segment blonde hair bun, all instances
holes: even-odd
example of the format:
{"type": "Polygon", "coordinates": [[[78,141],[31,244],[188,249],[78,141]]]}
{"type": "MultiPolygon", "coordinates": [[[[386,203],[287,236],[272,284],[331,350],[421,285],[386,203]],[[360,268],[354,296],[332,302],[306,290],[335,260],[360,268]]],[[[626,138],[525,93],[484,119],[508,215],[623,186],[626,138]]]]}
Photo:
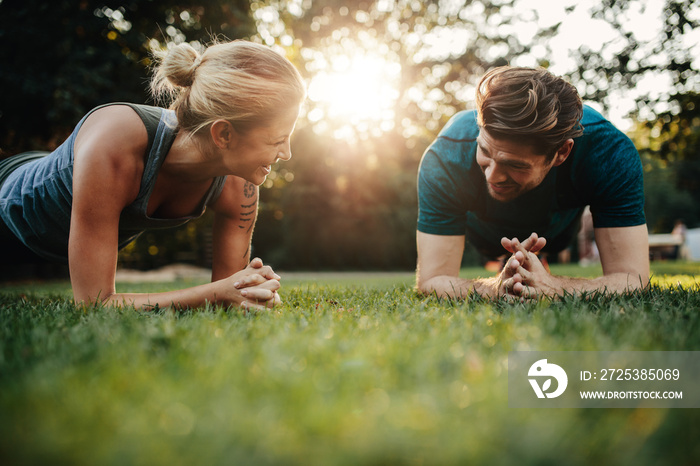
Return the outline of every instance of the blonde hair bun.
{"type": "Polygon", "coordinates": [[[165,80],[174,86],[183,88],[189,87],[193,84],[196,71],[201,61],[200,55],[189,43],[182,43],[172,47],[162,58],[158,71],[161,74],[160,79],[165,80]]]}
{"type": "Polygon", "coordinates": [[[238,131],[244,132],[253,127],[265,124],[284,110],[299,106],[307,94],[302,76],[290,61],[270,47],[247,41],[238,40],[233,42],[215,43],[204,50],[200,55],[191,45],[184,43],[170,48],[157,67],[150,87],[156,100],[166,97],[173,100],[169,107],[175,111],[180,129],[194,134],[219,119],[230,121],[238,131]]]}

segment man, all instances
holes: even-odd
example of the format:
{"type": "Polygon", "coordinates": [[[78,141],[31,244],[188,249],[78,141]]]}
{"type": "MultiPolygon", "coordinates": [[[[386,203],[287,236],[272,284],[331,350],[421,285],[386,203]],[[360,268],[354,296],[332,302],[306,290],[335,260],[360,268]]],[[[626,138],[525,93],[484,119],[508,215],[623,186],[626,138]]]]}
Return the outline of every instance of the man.
{"type": "Polygon", "coordinates": [[[643,174],[639,155],[631,141],[598,113],[583,105],[574,87],[543,69],[501,67],[487,73],[477,87],[477,110],[462,112],[454,116],[423,155],[418,178],[419,210],[417,240],[418,256],[417,285],[421,293],[463,298],[473,293],[492,298],[504,296],[526,299],[592,291],[622,292],[647,286],[649,279],[648,236],[643,208],[643,174]],[[535,254],[540,251],[556,253],[566,248],[578,232],[582,211],[589,205],[593,216],[595,237],[603,269],[603,276],[592,280],[553,276],[535,254]],[[512,253],[498,277],[470,280],[458,278],[466,237],[482,255],[493,258],[512,253]]]}

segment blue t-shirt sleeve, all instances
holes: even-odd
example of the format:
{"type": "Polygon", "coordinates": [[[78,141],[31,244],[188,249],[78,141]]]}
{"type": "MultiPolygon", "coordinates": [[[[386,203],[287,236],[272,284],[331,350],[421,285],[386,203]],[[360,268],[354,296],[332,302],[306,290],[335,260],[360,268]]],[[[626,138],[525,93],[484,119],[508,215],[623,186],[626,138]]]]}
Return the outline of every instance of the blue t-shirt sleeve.
{"type": "Polygon", "coordinates": [[[454,174],[438,153],[429,148],[424,155],[420,165],[418,177],[418,196],[419,206],[417,228],[420,232],[437,235],[464,235],[467,223],[466,218],[467,209],[464,197],[460,195],[461,189],[455,182],[454,174]]]}
{"type": "Polygon", "coordinates": [[[592,137],[584,137],[580,142],[588,156],[581,159],[580,165],[573,168],[585,176],[576,177],[586,183],[580,189],[587,191],[595,228],[638,226],[645,223],[644,204],[643,170],[639,154],[631,140],[609,122],[605,121],[588,126],[592,137]]]}
{"type": "Polygon", "coordinates": [[[469,173],[472,166],[476,145],[475,140],[478,134],[475,111],[465,111],[457,114],[449,121],[438,137],[425,152],[420,164],[417,183],[419,207],[417,229],[424,233],[439,235],[464,235],[467,225],[467,213],[474,197],[474,188],[471,183],[469,173]]]}

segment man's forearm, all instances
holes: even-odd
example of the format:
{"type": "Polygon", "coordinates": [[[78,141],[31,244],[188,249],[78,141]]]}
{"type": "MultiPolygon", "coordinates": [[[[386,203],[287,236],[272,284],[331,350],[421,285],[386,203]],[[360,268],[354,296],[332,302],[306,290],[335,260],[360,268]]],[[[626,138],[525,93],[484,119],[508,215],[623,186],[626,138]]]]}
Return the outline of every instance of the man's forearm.
{"type": "Polygon", "coordinates": [[[499,284],[498,277],[484,278],[471,280],[450,276],[437,276],[425,281],[419,281],[418,290],[425,295],[429,295],[435,293],[438,297],[461,298],[466,298],[471,295],[477,294],[483,297],[487,297],[491,298],[496,297],[499,284]]]}
{"type": "MultiPolygon", "coordinates": [[[[594,292],[621,293],[632,291],[646,287],[649,282],[649,266],[647,256],[638,252],[645,250],[646,229],[626,233],[633,233],[629,239],[617,238],[613,241],[609,237],[600,247],[604,276],[595,278],[574,278],[551,275],[536,255],[526,250],[516,242],[514,246],[516,250],[512,258],[512,264],[515,268],[512,276],[504,281],[506,293],[526,299],[536,299],[544,296],[555,297],[570,294],[578,294],[594,292]],[[627,243],[633,244],[630,248],[627,243]]],[[[614,231],[617,236],[621,236],[621,231],[614,231]]]]}
{"type": "Polygon", "coordinates": [[[597,291],[615,293],[620,293],[632,291],[646,287],[649,282],[648,277],[644,277],[629,273],[619,272],[595,278],[577,278],[558,276],[552,276],[550,281],[541,284],[539,288],[541,294],[548,296],[559,296],[567,294],[578,294],[597,291]]]}

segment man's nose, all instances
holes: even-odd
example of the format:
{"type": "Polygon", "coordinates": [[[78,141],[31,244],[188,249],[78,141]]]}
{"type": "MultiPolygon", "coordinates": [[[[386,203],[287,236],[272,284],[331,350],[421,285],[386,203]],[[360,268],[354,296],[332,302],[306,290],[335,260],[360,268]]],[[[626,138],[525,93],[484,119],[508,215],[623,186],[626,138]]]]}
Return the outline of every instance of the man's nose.
{"type": "Polygon", "coordinates": [[[507,178],[505,173],[495,162],[491,162],[484,170],[485,177],[488,183],[495,184],[505,181],[507,178]]]}

